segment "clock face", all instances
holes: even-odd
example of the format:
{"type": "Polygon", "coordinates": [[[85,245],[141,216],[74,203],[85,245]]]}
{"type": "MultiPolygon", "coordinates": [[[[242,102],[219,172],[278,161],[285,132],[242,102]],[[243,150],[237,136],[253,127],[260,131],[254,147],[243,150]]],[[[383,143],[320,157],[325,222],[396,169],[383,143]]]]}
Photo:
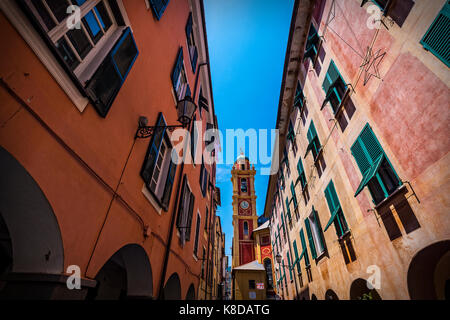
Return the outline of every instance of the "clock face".
{"type": "Polygon", "coordinates": [[[242,209],[247,209],[249,207],[249,203],[246,201],[242,201],[240,205],[242,209]]]}

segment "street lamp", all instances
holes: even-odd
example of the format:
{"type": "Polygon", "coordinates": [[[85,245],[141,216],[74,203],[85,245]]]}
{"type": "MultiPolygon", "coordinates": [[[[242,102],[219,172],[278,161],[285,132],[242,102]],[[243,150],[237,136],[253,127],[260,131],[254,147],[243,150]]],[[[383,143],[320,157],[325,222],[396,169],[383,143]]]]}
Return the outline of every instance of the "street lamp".
{"type": "Polygon", "coordinates": [[[172,132],[176,128],[184,128],[188,127],[193,117],[193,115],[197,107],[196,105],[190,96],[186,96],[184,99],[180,100],[177,104],[177,112],[179,125],[163,126],[148,126],[148,121],[147,117],[143,116],[139,116],[138,128],[136,133],[135,138],[147,138],[153,136],[156,129],[161,128],[165,128],[172,132]]]}

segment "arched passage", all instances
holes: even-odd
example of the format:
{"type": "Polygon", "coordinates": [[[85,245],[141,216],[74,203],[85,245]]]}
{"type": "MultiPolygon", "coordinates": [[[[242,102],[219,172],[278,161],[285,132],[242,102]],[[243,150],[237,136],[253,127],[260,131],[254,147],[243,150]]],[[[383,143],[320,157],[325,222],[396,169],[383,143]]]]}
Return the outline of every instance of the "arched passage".
{"type": "Polygon", "coordinates": [[[0,146],[0,230],[2,238],[1,245],[5,258],[10,251],[10,265],[2,267],[4,272],[44,274],[62,274],[63,270],[63,248],[60,230],[52,208],[42,190],[33,178],[19,162],[8,152],[0,146]]]}
{"type": "Polygon", "coordinates": [[[180,300],[181,298],[181,285],[179,277],[177,273],[173,273],[167,281],[164,288],[164,300],[180,300]]]}
{"type": "Polygon", "coordinates": [[[187,292],[186,299],[187,300],[194,300],[196,299],[195,290],[194,284],[191,284],[187,292]]]}
{"type": "Polygon", "coordinates": [[[151,266],[146,252],[140,245],[134,244],[128,244],[123,247],[114,254],[105,264],[98,273],[96,277],[97,286],[89,291],[87,299],[110,300],[121,299],[144,298],[151,298],[153,293],[153,282],[151,266]]]}
{"type": "Polygon", "coordinates": [[[443,299],[450,300],[450,240],[445,240],[430,245],[418,252],[413,258],[409,266],[407,277],[408,288],[409,294],[411,299],[418,299],[422,300],[433,299],[443,299]]]}
{"type": "Polygon", "coordinates": [[[326,291],[325,296],[325,300],[339,300],[338,296],[337,295],[333,290],[330,289],[326,291]]]}
{"type": "Polygon", "coordinates": [[[376,290],[374,289],[369,289],[367,285],[367,281],[363,279],[359,278],[354,281],[353,282],[350,289],[350,299],[353,300],[382,300],[380,296],[376,290]]]}

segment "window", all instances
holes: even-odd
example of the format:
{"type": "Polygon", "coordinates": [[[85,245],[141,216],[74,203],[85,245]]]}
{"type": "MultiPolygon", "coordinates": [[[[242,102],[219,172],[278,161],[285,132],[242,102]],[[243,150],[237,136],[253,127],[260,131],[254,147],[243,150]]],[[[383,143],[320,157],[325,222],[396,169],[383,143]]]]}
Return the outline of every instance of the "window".
{"type": "MultiPolygon", "coordinates": [[[[201,116],[202,114],[202,109],[205,109],[207,113],[208,111],[209,113],[209,103],[207,99],[203,94],[202,87],[200,90],[199,97],[199,102],[198,100],[199,107],[199,111],[201,116]]],[[[210,124],[209,124],[211,127],[207,129],[212,129],[212,125],[210,124]]]]}
{"type": "Polygon", "coordinates": [[[355,193],[355,197],[360,193],[365,186],[367,186],[376,205],[393,193],[401,184],[401,182],[378,141],[369,124],[366,125],[351,148],[352,155],[353,155],[363,177],[360,184],[355,193]]]}
{"type": "Polygon", "coordinates": [[[291,216],[290,207],[288,198],[287,196],[285,200],[286,206],[286,211],[290,224],[292,219],[291,216]]]}
{"type": "Polygon", "coordinates": [[[305,101],[305,99],[301,85],[299,80],[297,83],[296,91],[294,99],[294,107],[296,107],[300,109],[301,110],[303,110],[303,108],[305,101]]]}
{"type": "Polygon", "coordinates": [[[200,184],[202,192],[202,196],[205,197],[208,186],[209,176],[209,174],[204,164],[203,157],[202,159],[202,164],[200,170],[200,184]]]}
{"type": "Polygon", "coordinates": [[[305,225],[307,233],[309,245],[310,245],[311,255],[314,260],[319,256],[325,251],[324,240],[320,224],[317,213],[313,206],[311,215],[305,219],[305,225]]]}
{"type": "MultiPolygon", "coordinates": [[[[295,261],[293,263],[293,267],[296,266],[297,268],[297,273],[300,274],[301,274],[300,260],[301,260],[302,256],[300,258],[298,254],[298,250],[296,240],[294,240],[293,245],[294,253],[295,257],[295,261]]],[[[302,253],[303,255],[303,252],[302,253]]]]}
{"type": "Polygon", "coordinates": [[[450,35],[449,31],[450,27],[450,1],[446,1],[443,8],[438,14],[436,18],[431,25],[420,42],[424,48],[432,53],[439,59],[449,67],[450,67],[450,35]]]}
{"type": "Polygon", "coordinates": [[[290,187],[291,190],[292,200],[294,203],[294,208],[297,208],[298,205],[296,195],[294,185],[292,181],[290,187]]]}
{"type": "MultiPolygon", "coordinates": [[[[192,162],[195,163],[196,153],[197,149],[197,145],[199,137],[198,129],[196,121],[196,116],[194,115],[192,120],[192,124],[190,134],[190,150],[192,162]]],[[[202,159],[202,164],[203,162],[203,157],[202,159]]]]}
{"type": "Polygon", "coordinates": [[[308,155],[309,151],[312,151],[313,157],[316,160],[320,151],[321,151],[321,145],[313,122],[312,120],[309,128],[307,132],[307,137],[309,144],[308,144],[306,152],[305,157],[308,155]]]}
{"type": "Polygon", "coordinates": [[[297,181],[296,184],[300,181],[302,189],[304,191],[307,184],[306,177],[303,165],[302,164],[301,158],[299,158],[299,160],[297,164],[297,168],[299,176],[297,181]]]}
{"type": "Polygon", "coordinates": [[[140,173],[148,189],[152,195],[163,208],[167,211],[168,209],[174,181],[176,169],[176,165],[172,160],[172,146],[165,127],[166,123],[162,114],[160,113],[156,124],[159,128],[155,130],[154,134],[149,145],[143,166],[140,173]]]}
{"type": "Polygon", "coordinates": [[[330,225],[334,222],[336,230],[336,234],[340,240],[349,230],[342,210],[336,191],[332,180],[328,185],[325,190],[325,196],[331,215],[331,216],[324,230],[324,233],[328,229],[330,225]]]}
{"type": "MultiPolygon", "coordinates": [[[[376,4],[384,13],[384,14],[389,16],[401,27],[409,14],[409,13],[414,5],[414,0],[399,0],[395,1],[389,0],[372,0],[372,2],[376,4]]],[[[362,0],[361,7],[366,3],[370,0],[362,0]]]]}
{"type": "Polygon", "coordinates": [[[266,246],[270,244],[270,236],[263,236],[261,239],[261,246],[266,246]]]}
{"type": "Polygon", "coordinates": [[[273,286],[273,282],[272,265],[271,260],[267,258],[267,259],[264,260],[264,266],[266,271],[268,286],[268,288],[272,288],[273,286]]]}
{"type": "Polygon", "coordinates": [[[312,63],[314,64],[315,62],[320,48],[321,42],[320,38],[313,24],[311,23],[308,35],[306,46],[306,50],[304,55],[304,59],[308,59],[307,58],[311,59],[312,63]]]}
{"type": "Polygon", "coordinates": [[[60,62],[80,87],[84,88],[100,116],[105,117],[139,54],[131,29],[126,26],[119,7],[116,0],[72,0],[71,3],[80,7],[82,17],[80,28],[69,29],[66,22],[69,16],[66,11],[70,2],[64,1],[38,0],[24,0],[25,7],[29,14],[33,16],[44,34],[48,35],[45,39],[54,50],[60,62]]]}
{"type": "Polygon", "coordinates": [[[200,230],[201,220],[200,214],[198,214],[197,217],[196,229],[194,245],[194,254],[197,258],[198,247],[199,235],[200,230]]]}
{"type": "Polygon", "coordinates": [[[252,290],[256,289],[256,287],[255,280],[249,280],[249,289],[252,290]]]}
{"type": "Polygon", "coordinates": [[[190,89],[187,80],[186,72],[184,66],[183,53],[183,49],[184,48],[180,47],[174,67],[172,73],[172,82],[177,101],[182,100],[186,96],[190,96],[190,89]]]}
{"type": "Polygon", "coordinates": [[[330,104],[335,115],[338,111],[347,92],[347,86],[343,78],[340,73],[332,59],[331,61],[322,85],[324,92],[325,90],[326,95],[325,99],[322,105],[322,109],[328,101],[330,104]]]}
{"type": "Polygon", "coordinates": [[[243,226],[243,232],[244,236],[248,236],[249,234],[248,222],[244,221],[243,226]]]}
{"type": "Polygon", "coordinates": [[[197,48],[196,46],[194,37],[193,26],[192,13],[190,13],[186,27],[186,33],[188,48],[191,63],[192,69],[195,74],[196,71],[197,62],[198,56],[197,48]]]}
{"type": "Polygon", "coordinates": [[[294,129],[294,128],[291,121],[289,121],[289,126],[287,138],[291,141],[292,149],[295,157],[297,150],[296,135],[294,129]]]}
{"type": "Polygon", "coordinates": [[[160,20],[167,6],[168,6],[169,0],[149,0],[150,4],[152,8],[153,12],[158,20],[160,20]]]}
{"type": "Polygon", "coordinates": [[[308,267],[310,266],[310,262],[307,250],[305,238],[303,228],[300,231],[300,238],[302,246],[302,251],[301,255],[299,259],[301,260],[303,256],[305,259],[305,266],[308,267]]]}
{"type": "Polygon", "coordinates": [[[186,176],[184,176],[183,181],[182,189],[178,211],[177,227],[179,231],[182,244],[190,240],[191,227],[192,221],[192,217],[195,198],[189,187],[188,182],[186,176]]]}
{"type": "Polygon", "coordinates": [[[289,252],[287,252],[288,267],[289,269],[290,280],[292,283],[293,279],[292,272],[291,261],[289,252]]]}
{"type": "Polygon", "coordinates": [[[241,181],[241,191],[242,193],[246,193],[248,192],[247,185],[247,180],[246,178],[242,178],[241,181]]]}
{"type": "Polygon", "coordinates": [[[202,251],[202,255],[201,272],[201,278],[204,279],[205,275],[205,267],[206,251],[204,247],[203,247],[202,251]]]}
{"type": "Polygon", "coordinates": [[[207,206],[206,208],[205,219],[205,223],[204,228],[206,232],[208,228],[209,219],[208,221],[209,215],[209,210],[207,206]]]}

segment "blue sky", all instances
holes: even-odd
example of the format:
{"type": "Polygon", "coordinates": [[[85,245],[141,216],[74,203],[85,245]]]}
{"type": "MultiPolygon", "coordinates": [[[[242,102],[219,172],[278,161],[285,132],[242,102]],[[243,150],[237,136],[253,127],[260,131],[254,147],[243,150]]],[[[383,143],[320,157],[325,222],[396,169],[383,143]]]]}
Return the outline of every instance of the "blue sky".
{"type": "MultiPolygon", "coordinates": [[[[219,129],[225,135],[225,129],[273,129],[275,125],[288,35],[294,0],[205,0],[205,11],[215,108],[218,120],[219,129]]],[[[226,254],[230,256],[228,265],[231,265],[231,249],[233,232],[232,223],[232,202],[231,165],[217,165],[217,185],[221,190],[221,198],[222,206],[218,208],[218,214],[221,218],[222,228],[226,235],[226,254]]],[[[257,172],[255,186],[257,198],[257,213],[259,217],[263,212],[268,180],[269,176],[260,175],[260,165],[255,164],[257,172]]],[[[240,150],[234,150],[235,157],[239,156],[240,150]]],[[[225,152],[226,146],[222,145],[223,151],[225,152]]]]}

